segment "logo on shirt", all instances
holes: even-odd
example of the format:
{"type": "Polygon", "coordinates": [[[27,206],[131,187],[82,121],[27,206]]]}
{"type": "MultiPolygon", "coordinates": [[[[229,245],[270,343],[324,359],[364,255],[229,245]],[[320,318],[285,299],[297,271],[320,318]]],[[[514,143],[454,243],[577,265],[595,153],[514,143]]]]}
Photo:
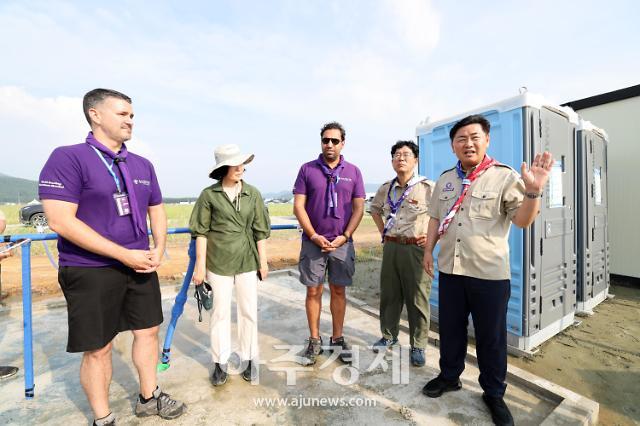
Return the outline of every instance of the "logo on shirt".
{"type": "Polygon", "coordinates": [[[336,183],[340,183],[338,182],[340,181],[352,182],[352,179],[347,177],[338,177],[337,176],[336,183]]]}
{"type": "Polygon", "coordinates": [[[135,185],[139,184],[147,186],[150,186],[150,181],[148,180],[138,179],[134,179],[133,181],[135,185]]]}
{"type": "Polygon", "coordinates": [[[65,188],[63,184],[61,182],[57,182],[45,180],[41,180],[39,183],[40,188],[41,187],[46,187],[58,189],[63,189],[65,188]]]}
{"type": "Polygon", "coordinates": [[[443,190],[443,192],[450,192],[455,190],[453,183],[449,182],[447,182],[444,187],[443,190]]]}

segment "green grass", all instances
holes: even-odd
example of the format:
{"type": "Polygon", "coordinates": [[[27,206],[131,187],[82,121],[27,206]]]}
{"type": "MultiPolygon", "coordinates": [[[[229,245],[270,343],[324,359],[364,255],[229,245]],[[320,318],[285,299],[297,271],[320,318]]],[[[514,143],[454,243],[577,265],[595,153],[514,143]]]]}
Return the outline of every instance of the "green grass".
{"type": "Polygon", "coordinates": [[[293,216],[293,204],[283,203],[285,204],[267,204],[270,216],[293,216]]]}

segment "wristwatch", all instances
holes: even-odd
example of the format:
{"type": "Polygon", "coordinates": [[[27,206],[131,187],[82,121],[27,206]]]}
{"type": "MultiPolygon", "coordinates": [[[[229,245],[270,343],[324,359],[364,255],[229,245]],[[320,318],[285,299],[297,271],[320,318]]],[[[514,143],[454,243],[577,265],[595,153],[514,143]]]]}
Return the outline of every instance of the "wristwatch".
{"type": "Polygon", "coordinates": [[[527,198],[534,199],[538,199],[536,198],[542,197],[542,193],[532,192],[526,192],[525,194],[527,198]]]}

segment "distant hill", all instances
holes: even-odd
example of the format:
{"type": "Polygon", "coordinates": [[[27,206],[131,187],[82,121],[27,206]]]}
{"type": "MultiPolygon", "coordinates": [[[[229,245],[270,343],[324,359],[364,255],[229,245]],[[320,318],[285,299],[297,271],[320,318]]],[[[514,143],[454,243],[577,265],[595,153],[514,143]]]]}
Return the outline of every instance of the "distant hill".
{"type": "Polygon", "coordinates": [[[38,186],[37,181],[13,177],[0,173],[0,203],[25,203],[38,198],[38,186]]]}
{"type": "MultiPolygon", "coordinates": [[[[13,177],[0,173],[0,203],[26,203],[34,199],[38,199],[38,185],[37,181],[13,177]]],[[[292,190],[284,190],[277,192],[268,192],[263,194],[264,199],[279,199],[285,201],[292,198],[292,190]]],[[[164,199],[164,203],[194,202],[198,197],[173,197],[164,199]]],[[[366,192],[374,192],[379,188],[380,184],[365,184],[365,188],[366,192]]]]}

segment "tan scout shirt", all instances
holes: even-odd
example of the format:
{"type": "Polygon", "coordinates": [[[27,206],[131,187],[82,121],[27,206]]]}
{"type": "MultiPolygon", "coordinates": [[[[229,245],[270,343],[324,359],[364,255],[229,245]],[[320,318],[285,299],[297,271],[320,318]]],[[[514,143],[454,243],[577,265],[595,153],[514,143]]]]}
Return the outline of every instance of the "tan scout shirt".
{"type": "MultiPolygon", "coordinates": [[[[427,232],[427,227],[429,219],[427,211],[435,184],[429,180],[423,180],[415,185],[401,205],[399,210],[396,214],[396,218],[394,226],[387,232],[387,236],[400,237],[416,237],[427,232]]],[[[376,213],[382,216],[384,223],[391,210],[387,200],[387,196],[392,180],[383,184],[378,190],[370,206],[371,213],[376,213]]],[[[401,196],[407,185],[401,187],[396,181],[391,191],[391,197],[394,202],[401,196]]]]}
{"type": "MultiPolygon", "coordinates": [[[[438,269],[445,273],[468,276],[483,279],[494,280],[511,279],[510,268],[508,238],[512,218],[523,200],[525,187],[518,173],[506,165],[498,165],[490,168],[472,183],[463,202],[444,235],[440,236],[440,251],[438,255],[438,269]]],[[[437,181],[428,212],[429,216],[442,221],[461,193],[462,185],[455,168],[443,173],[437,181]]]]}

